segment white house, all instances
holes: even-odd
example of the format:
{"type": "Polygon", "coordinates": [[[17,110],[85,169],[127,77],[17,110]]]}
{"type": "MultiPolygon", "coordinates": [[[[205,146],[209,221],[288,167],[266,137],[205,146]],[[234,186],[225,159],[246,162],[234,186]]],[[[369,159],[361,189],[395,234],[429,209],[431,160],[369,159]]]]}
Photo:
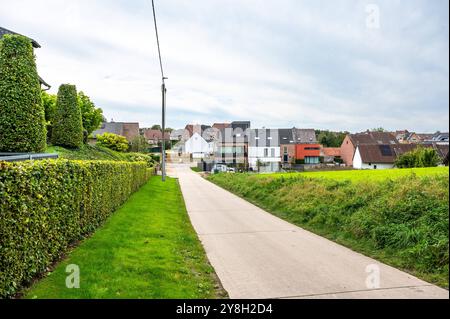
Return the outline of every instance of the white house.
{"type": "Polygon", "coordinates": [[[202,159],[211,154],[214,152],[214,144],[211,142],[206,141],[199,133],[195,132],[185,143],[184,148],[184,153],[192,155],[192,158],[197,159],[202,159]]]}
{"type": "Polygon", "coordinates": [[[398,156],[404,153],[412,151],[418,145],[410,144],[371,144],[367,145],[357,145],[355,153],[353,159],[353,168],[358,169],[389,169],[393,168],[396,160],[398,156]]]}
{"type": "Polygon", "coordinates": [[[255,171],[264,172],[276,172],[280,170],[281,160],[278,129],[251,129],[248,143],[249,147],[248,154],[249,167],[255,171]]]}

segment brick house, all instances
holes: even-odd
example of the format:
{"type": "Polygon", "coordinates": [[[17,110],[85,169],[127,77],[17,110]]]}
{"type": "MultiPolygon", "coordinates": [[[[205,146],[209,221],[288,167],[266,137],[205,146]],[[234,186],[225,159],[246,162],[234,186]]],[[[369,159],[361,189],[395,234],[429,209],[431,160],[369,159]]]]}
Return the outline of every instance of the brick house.
{"type": "Polygon", "coordinates": [[[353,166],[353,160],[355,153],[357,145],[391,145],[400,144],[394,134],[387,132],[372,132],[368,131],[363,133],[349,134],[346,136],[341,146],[341,157],[344,163],[348,166],[353,166]]]}

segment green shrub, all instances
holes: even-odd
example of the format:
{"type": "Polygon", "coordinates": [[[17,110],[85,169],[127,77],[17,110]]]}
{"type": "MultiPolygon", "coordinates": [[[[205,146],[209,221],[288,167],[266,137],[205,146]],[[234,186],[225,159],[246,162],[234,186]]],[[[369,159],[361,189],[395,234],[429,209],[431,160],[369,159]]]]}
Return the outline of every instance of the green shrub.
{"type": "Polygon", "coordinates": [[[56,104],[57,96],[52,94],[50,94],[44,91],[42,91],[41,95],[45,114],[45,118],[47,131],[47,140],[49,141],[51,140],[52,132],[52,124],[53,120],[56,110],[56,104]]]}
{"type": "Polygon", "coordinates": [[[139,135],[132,139],[130,149],[133,152],[143,152],[148,151],[149,147],[149,145],[145,137],[141,135],[139,135]]]}
{"type": "Polygon", "coordinates": [[[57,97],[55,117],[54,118],[52,132],[52,143],[55,145],[63,146],[71,148],[79,148],[83,143],[83,130],[81,112],[78,102],[76,87],[74,85],[64,84],[60,86],[57,97]]]}
{"type": "Polygon", "coordinates": [[[26,37],[15,35],[5,35],[0,42],[0,151],[7,152],[43,152],[46,147],[46,131],[44,115],[44,110],[42,105],[40,83],[36,68],[35,58],[30,40],[26,37]]]}
{"type": "Polygon", "coordinates": [[[124,152],[128,150],[129,146],[127,139],[123,136],[111,133],[104,133],[104,134],[97,136],[97,141],[98,145],[108,148],[112,150],[120,152],[124,152]]]}
{"type": "Polygon", "coordinates": [[[44,161],[13,163],[0,162],[0,234],[0,298],[11,296],[65,253],[71,243],[81,239],[99,227],[111,214],[149,179],[151,172],[143,162],[81,161],[57,160],[55,161],[44,161]]]}
{"type": "Polygon", "coordinates": [[[427,167],[434,167],[439,165],[440,159],[435,149],[420,147],[420,146],[413,150],[401,155],[396,159],[395,166],[399,168],[406,168],[427,167]]]}

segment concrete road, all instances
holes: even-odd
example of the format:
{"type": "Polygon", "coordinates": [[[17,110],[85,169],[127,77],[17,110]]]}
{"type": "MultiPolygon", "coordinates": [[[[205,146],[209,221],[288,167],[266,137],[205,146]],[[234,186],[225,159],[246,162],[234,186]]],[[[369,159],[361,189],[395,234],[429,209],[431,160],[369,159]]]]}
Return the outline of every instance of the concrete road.
{"type": "Polygon", "coordinates": [[[188,165],[170,164],[168,168],[168,175],[178,177],[191,221],[201,240],[208,257],[230,298],[444,298],[449,299],[449,292],[406,273],[371,259],[326,239],[286,222],[209,182],[190,170],[188,165]]]}

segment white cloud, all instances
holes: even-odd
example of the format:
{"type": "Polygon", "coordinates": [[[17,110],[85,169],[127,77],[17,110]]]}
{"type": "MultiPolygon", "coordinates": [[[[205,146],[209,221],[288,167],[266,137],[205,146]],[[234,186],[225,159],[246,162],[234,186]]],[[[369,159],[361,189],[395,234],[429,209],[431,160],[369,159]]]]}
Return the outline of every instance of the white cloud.
{"type": "MultiPolygon", "coordinates": [[[[443,1],[436,1],[432,4],[414,1],[380,1],[381,29],[372,31],[365,26],[365,5],[371,1],[291,1],[264,2],[253,0],[236,0],[194,1],[167,0],[156,1],[164,66],[168,77],[168,124],[180,128],[189,122],[211,122],[249,119],[257,126],[288,126],[325,128],[356,131],[375,126],[383,126],[390,129],[405,128],[427,131],[448,129],[448,13],[442,13],[449,6],[443,1]]],[[[37,52],[39,72],[53,86],[53,93],[59,84],[68,82],[76,84],[104,109],[106,117],[126,121],[139,121],[143,125],[150,125],[160,121],[160,78],[150,1],[117,1],[0,0],[2,26],[35,38],[43,46],[37,52]]]]}

